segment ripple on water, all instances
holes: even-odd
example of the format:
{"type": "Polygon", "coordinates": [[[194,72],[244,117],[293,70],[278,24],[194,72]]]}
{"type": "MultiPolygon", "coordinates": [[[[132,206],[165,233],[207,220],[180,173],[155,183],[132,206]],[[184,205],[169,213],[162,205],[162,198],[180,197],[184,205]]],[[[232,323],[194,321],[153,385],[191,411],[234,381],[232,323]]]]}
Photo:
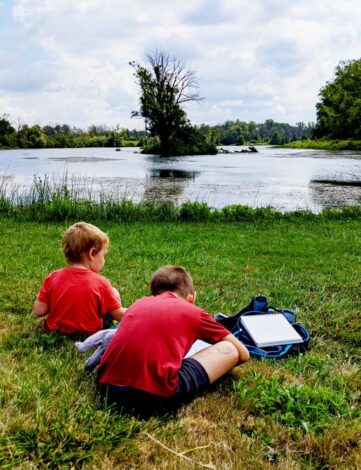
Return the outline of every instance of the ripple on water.
{"type": "Polygon", "coordinates": [[[49,157],[48,160],[50,160],[69,163],[94,163],[112,161],[117,161],[122,159],[116,158],[102,157],[98,157],[76,156],[71,156],[69,157],[49,157]]]}

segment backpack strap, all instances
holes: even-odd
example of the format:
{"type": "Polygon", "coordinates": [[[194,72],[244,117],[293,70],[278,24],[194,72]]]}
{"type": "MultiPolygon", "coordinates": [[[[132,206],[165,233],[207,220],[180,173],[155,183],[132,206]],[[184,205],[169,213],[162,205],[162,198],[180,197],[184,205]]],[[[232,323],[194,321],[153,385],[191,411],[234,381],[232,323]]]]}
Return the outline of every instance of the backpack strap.
{"type": "Polygon", "coordinates": [[[296,314],[293,310],[287,309],[280,309],[275,307],[271,307],[270,305],[269,309],[275,311],[279,313],[282,313],[285,317],[290,323],[294,323],[296,320],[296,314]]]}
{"type": "Polygon", "coordinates": [[[217,314],[216,321],[222,325],[227,329],[234,334],[237,329],[237,323],[240,316],[249,312],[254,312],[267,313],[270,307],[267,298],[264,296],[258,295],[260,296],[254,296],[249,304],[234,315],[228,317],[222,318],[217,314]]]}
{"type": "Polygon", "coordinates": [[[273,347],[272,351],[268,349],[267,350],[251,345],[245,345],[252,356],[255,357],[261,358],[262,357],[273,359],[279,359],[286,355],[291,350],[293,345],[290,344],[286,345],[273,347]]]}

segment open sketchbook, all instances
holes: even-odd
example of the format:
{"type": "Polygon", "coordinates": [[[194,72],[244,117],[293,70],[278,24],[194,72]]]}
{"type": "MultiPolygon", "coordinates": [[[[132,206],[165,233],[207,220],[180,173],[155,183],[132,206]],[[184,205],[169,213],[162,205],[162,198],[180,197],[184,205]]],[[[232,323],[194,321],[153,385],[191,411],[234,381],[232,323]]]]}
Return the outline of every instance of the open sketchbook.
{"type": "Polygon", "coordinates": [[[281,313],[277,314],[272,313],[272,314],[246,315],[241,317],[241,323],[244,328],[258,347],[264,347],[268,346],[290,344],[303,342],[303,339],[287,320],[281,313]]]}

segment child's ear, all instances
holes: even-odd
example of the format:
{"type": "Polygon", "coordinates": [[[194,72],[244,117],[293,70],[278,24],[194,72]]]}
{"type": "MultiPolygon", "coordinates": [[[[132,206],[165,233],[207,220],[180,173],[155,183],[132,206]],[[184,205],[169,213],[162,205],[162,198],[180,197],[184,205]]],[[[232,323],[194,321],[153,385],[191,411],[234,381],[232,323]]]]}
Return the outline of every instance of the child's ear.
{"type": "Polygon", "coordinates": [[[92,249],[91,247],[87,254],[90,259],[92,259],[97,253],[96,249],[94,248],[96,247],[92,247],[92,249]]]}
{"type": "Polygon", "coordinates": [[[194,304],[196,299],[196,296],[197,294],[195,290],[193,293],[189,293],[187,296],[186,300],[190,303],[194,304]]]}

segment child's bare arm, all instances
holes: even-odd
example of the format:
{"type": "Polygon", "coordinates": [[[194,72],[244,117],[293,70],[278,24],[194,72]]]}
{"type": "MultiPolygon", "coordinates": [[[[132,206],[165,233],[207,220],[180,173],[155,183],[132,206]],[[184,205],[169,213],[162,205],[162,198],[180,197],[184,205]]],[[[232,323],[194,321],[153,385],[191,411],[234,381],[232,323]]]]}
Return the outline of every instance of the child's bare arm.
{"type": "Polygon", "coordinates": [[[33,310],[36,316],[38,317],[42,317],[46,315],[47,315],[49,307],[48,308],[48,304],[45,303],[38,300],[37,299],[34,303],[33,310]]]}
{"type": "MultiPolygon", "coordinates": [[[[109,311],[110,315],[114,320],[119,321],[121,320],[123,316],[127,309],[127,308],[121,306],[121,307],[113,311],[109,311]]],[[[118,300],[121,302],[121,298],[119,292],[116,288],[112,287],[113,291],[115,294],[118,300]]]]}
{"type": "Polygon", "coordinates": [[[111,317],[115,320],[117,321],[121,321],[122,318],[127,309],[128,308],[122,307],[121,307],[117,309],[109,312],[111,317]]]}

